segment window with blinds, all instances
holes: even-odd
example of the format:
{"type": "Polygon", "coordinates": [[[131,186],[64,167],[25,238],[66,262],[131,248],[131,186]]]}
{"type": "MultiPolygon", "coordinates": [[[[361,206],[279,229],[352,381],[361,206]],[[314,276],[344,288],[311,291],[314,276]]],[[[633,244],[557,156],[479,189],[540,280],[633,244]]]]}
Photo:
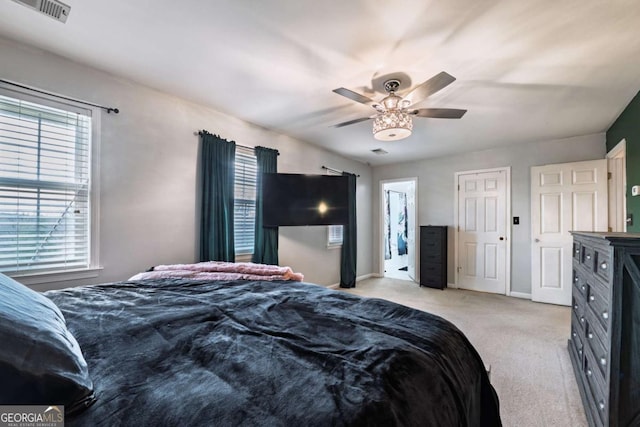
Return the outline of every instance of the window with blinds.
{"type": "Polygon", "coordinates": [[[343,225],[333,225],[328,227],[328,246],[341,246],[343,242],[343,225]]]}
{"type": "Polygon", "coordinates": [[[254,250],[255,226],[256,204],[257,172],[257,162],[253,149],[237,146],[236,145],[235,166],[234,227],[235,255],[245,255],[252,254],[254,250]]]}
{"type": "Polygon", "coordinates": [[[85,268],[90,267],[91,127],[91,110],[85,110],[79,113],[74,107],[43,100],[43,105],[33,102],[0,94],[0,272],[46,272],[85,268]]]}
{"type": "MultiPolygon", "coordinates": [[[[340,247],[343,243],[343,225],[328,225],[327,240],[327,247],[331,248],[332,247],[340,247]]],[[[327,171],[327,175],[341,175],[340,173],[329,169],[327,171]]]]}

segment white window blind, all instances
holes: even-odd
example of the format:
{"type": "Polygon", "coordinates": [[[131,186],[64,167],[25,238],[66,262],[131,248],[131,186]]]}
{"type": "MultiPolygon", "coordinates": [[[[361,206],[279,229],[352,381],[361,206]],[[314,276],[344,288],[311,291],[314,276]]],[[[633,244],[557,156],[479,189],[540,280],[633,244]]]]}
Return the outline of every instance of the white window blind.
{"type": "Polygon", "coordinates": [[[328,246],[338,246],[342,245],[343,241],[343,225],[333,225],[328,227],[328,246]]]}
{"type": "Polygon", "coordinates": [[[86,268],[90,266],[91,126],[91,110],[80,112],[70,106],[66,109],[64,104],[54,106],[49,100],[43,105],[7,96],[0,95],[0,272],[26,272],[49,271],[86,268]]]}
{"type": "MultiPolygon", "coordinates": [[[[328,225],[327,242],[327,247],[340,247],[343,243],[343,225],[328,225]]],[[[327,175],[335,175],[340,176],[341,174],[337,172],[327,169],[327,175]]]]}
{"type": "Polygon", "coordinates": [[[257,172],[257,161],[253,149],[236,146],[235,165],[235,177],[234,216],[234,229],[235,251],[235,255],[243,255],[252,254],[254,250],[255,226],[256,204],[257,172]]]}

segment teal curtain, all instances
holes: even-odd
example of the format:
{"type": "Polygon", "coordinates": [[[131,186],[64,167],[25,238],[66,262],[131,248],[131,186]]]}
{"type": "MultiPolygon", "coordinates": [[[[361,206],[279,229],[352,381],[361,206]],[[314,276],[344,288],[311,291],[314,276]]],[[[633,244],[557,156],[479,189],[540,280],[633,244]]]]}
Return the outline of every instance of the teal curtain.
{"type": "Polygon", "coordinates": [[[352,288],[356,286],[357,247],[356,210],[356,175],[345,172],[342,174],[348,177],[348,221],[343,228],[343,242],[341,252],[340,288],[352,288]]]}
{"type": "Polygon", "coordinates": [[[235,258],[234,241],[234,182],[235,160],[235,142],[226,140],[206,132],[201,132],[202,162],[202,181],[200,247],[200,261],[228,261],[233,262],[235,258]]]}
{"type": "Polygon", "coordinates": [[[254,250],[252,258],[252,262],[256,263],[278,265],[278,227],[263,227],[262,206],[263,208],[262,183],[262,173],[277,173],[277,163],[278,151],[263,147],[256,147],[255,152],[258,170],[257,176],[256,199],[255,227],[254,250]]]}

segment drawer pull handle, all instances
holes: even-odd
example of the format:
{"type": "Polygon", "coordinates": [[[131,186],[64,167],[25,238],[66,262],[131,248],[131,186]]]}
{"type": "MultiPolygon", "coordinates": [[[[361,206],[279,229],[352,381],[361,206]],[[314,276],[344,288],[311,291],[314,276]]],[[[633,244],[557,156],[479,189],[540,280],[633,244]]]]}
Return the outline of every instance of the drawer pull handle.
{"type": "Polygon", "coordinates": [[[584,285],[581,286],[582,291],[585,291],[586,290],[586,286],[584,285]]]}
{"type": "Polygon", "coordinates": [[[591,255],[586,255],[585,259],[586,257],[586,260],[590,260],[591,259],[591,255]]]}
{"type": "Polygon", "coordinates": [[[581,348],[579,351],[579,355],[582,355],[583,351],[581,348]]]}
{"type": "Polygon", "coordinates": [[[574,309],[577,310],[578,308],[577,302],[574,306],[574,309]]]}
{"type": "Polygon", "coordinates": [[[600,265],[600,267],[602,270],[606,270],[608,268],[608,264],[606,262],[602,262],[600,265]]]}
{"type": "Polygon", "coordinates": [[[580,320],[581,323],[584,323],[585,321],[584,317],[581,317],[580,320]]]}
{"type": "Polygon", "coordinates": [[[575,332],[572,333],[572,334],[574,338],[577,337],[577,333],[575,332]]]}
{"type": "Polygon", "coordinates": [[[579,279],[578,279],[577,275],[575,278],[574,276],[574,282],[577,283],[579,279]]]}
{"type": "Polygon", "coordinates": [[[604,410],[605,409],[605,405],[604,402],[600,401],[598,405],[600,410],[604,410]]]}
{"type": "Polygon", "coordinates": [[[588,336],[589,339],[593,339],[593,333],[589,333],[588,336]]]}
{"type": "Polygon", "coordinates": [[[605,319],[608,319],[609,318],[608,311],[607,313],[606,311],[602,313],[602,317],[605,319]]]}
{"type": "Polygon", "coordinates": [[[592,372],[591,369],[588,369],[587,371],[587,375],[590,376],[592,376],[592,372]]]}
{"type": "Polygon", "coordinates": [[[606,358],[602,357],[601,359],[600,357],[600,363],[602,366],[606,366],[606,358]]]}
{"type": "Polygon", "coordinates": [[[580,250],[579,249],[575,249],[575,253],[578,254],[579,254],[580,250]]]}
{"type": "Polygon", "coordinates": [[[594,300],[595,302],[595,296],[593,295],[591,295],[589,299],[589,300],[593,302],[594,300]]]}

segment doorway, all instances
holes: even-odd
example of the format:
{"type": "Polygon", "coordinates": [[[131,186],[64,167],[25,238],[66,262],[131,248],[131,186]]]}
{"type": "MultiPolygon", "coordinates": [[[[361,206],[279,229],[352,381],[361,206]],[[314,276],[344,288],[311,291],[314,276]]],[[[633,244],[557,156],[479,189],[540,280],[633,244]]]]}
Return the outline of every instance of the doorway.
{"type": "Polygon", "coordinates": [[[606,156],[607,160],[608,172],[608,231],[613,232],[627,232],[626,210],[626,140],[622,139],[606,156]]]}
{"type": "Polygon", "coordinates": [[[396,180],[381,181],[381,241],[381,269],[383,276],[403,280],[416,281],[416,273],[415,269],[416,259],[416,246],[415,242],[416,228],[416,196],[417,178],[407,178],[396,180]]]}

